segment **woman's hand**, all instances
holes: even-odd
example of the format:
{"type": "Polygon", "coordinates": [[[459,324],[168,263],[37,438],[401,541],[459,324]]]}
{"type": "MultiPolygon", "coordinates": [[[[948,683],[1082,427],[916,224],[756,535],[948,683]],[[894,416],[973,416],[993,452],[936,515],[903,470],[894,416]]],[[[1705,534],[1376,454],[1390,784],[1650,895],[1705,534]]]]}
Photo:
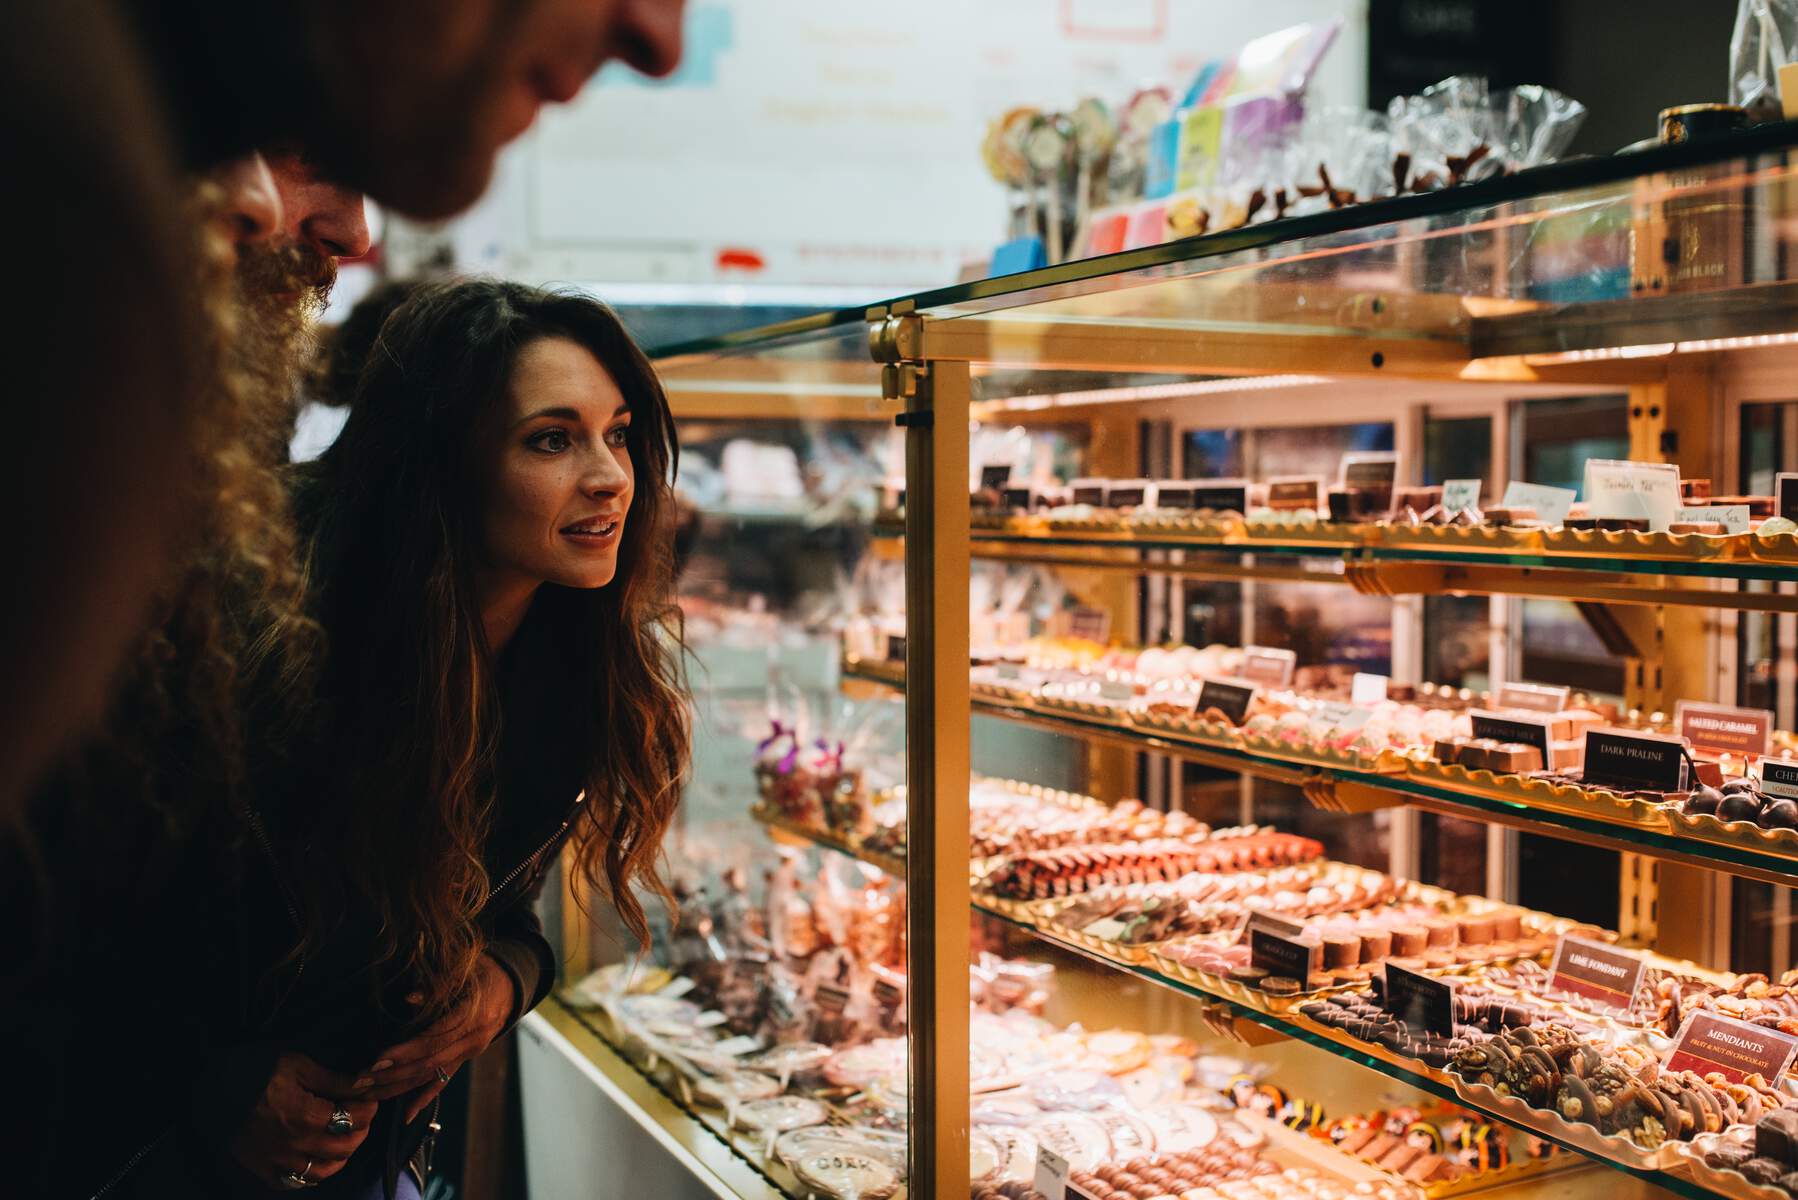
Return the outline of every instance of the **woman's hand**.
{"type": "Polygon", "coordinates": [[[482,1053],[508,1024],[515,1002],[515,989],[510,975],[490,956],[482,955],[468,991],[444,1016],[412,1040],[384,1051],[363,1078],[373,1081],[358,1094],[378,1100],[412,1094],[405,1119],[409,1124],[442,1090],[452,1075],[466,1062],[482,1053]]]}
{"type": "Polygon", "coordinates": [[[302,1054],[281,1054],[266,1088],[229,1147],[234,1159],[258,1178],[279,1188],[285,1175],[302,1173],[315,1183],[336,1174],[364,1140],[378,1105],[357,1091],[352,1080],[328,1070],[302,1054]],[[353,1127],[347,1134],[334,1134],[327,1128],[339,1107],[349,1114],[353,1127]]]}

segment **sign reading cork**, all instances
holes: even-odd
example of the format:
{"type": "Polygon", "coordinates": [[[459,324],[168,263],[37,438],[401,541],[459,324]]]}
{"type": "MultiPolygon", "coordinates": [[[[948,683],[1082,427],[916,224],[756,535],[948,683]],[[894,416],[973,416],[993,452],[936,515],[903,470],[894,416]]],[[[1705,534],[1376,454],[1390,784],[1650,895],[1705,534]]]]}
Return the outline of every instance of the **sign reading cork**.
{"type": "Polygon", "coordinates": [[[1741,1083],[1748,1075],[1757,1074],[1776,1086],[1798,1050],[1798,1039],[1776,1030],[1701,1011],[1693,1013],[1684,1023],[1664,1066],[1669,1071],[1692,1070],[1703,1076],[1716,1071],[1733,1083],[1741,1083]]]}
{"type": "Polygon", "coordinates": [[[1560,939],[1551,968],[1550,987],[1570,991],[1604,1006],[1620,1010],[1628,1009],[1642,981],[1646,966],[1645,960],[1605,944],[1565,935],[1560,939]]]}

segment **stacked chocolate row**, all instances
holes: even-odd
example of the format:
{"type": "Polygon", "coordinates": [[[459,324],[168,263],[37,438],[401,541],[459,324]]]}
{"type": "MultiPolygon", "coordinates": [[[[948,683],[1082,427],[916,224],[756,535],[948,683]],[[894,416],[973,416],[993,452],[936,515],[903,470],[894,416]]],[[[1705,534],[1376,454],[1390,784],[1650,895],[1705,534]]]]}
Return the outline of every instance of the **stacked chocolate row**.
{"type": "Polygon", "coordinates": [[[1080,894],[1100,887],[1175,881],[1193,873],[1210,874],[1239,872],[1308,862],[1322,855],[1321,843],[1294,835],[1272,832],[1257,832],[1196,841],[1168,838],[1136,842],[1080,844],[1008,856],[991,871],[982,885],[1005,899],[1033,900],[1080,894]]]}

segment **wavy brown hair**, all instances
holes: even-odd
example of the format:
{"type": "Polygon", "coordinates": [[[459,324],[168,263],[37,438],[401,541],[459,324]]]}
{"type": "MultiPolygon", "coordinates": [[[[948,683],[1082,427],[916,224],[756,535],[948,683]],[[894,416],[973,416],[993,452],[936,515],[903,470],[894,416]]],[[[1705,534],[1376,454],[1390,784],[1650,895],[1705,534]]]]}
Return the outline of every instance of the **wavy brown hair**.
{"type": "Polygon", "coordinates": [[[337,909],[308,921],[317,940],[353,907],[378,917],[380,963],[418,986],[432,1012],[466,985],[482,945],[477,919],[491,891],[482,856],[493,814],[502,704],[473,582],[483,551],[477,444],[497,423],[520,351],[541,338],[567,338],[587,349],[618,384],[632,414],[627,441],[636,481],[612,583],[589,591],[542,584],[526,623],[543,622],[571,686],[578,778],[587,790],[572,841],[585,884],[609,897],[629,930],[646,943],[649,925],[632,886],[640,882],[667,899],[658,868],[661,841],[677,804],[691,739],[678,611],[672,603],[671,526],[677,440],[666,396],[652,368],[611,309],[593,300],[488,279],[427,286],[388,318],[362,370],[345,428],[329,451],[302,475],[299,501],[318,613],[329,641],[331,724],[353,767],[346,787],[325,789],[315,825],[339,860],[337,892],[314,900],[337,909]]]}

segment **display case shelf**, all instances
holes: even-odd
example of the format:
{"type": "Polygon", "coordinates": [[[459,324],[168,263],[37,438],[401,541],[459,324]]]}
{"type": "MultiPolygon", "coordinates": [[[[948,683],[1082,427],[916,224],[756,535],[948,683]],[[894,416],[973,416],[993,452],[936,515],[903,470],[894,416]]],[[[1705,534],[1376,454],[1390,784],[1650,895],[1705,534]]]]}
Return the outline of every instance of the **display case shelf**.
{"type": "MultiPolygon", "coordinates": [[[[976,528],[970,532],[970,552],[976,559],[1068,568],[1204,578],[1343,584],[1369,594],[1494,594],[1650,605],[1673,605],[1766,612],[1798,612],[1798,596],[1774,591],[1728,591],[1702,585],[1683,586],[1673,580],[1790,582],[1798,579],[1798,559],[1751,558],[1745,541],[1711,557],[1561,552],[1438,548],[1388,544],[1391,534],[1369,527],[1365,537],[1348,531],[1334,541],[1185,537],[1178,534],[1105,531],[1021,533],[976,528]]],[[[903,536],[891,521],[875,525],[874,536],[890,540],[903,536]]]]}
{"type": "MultiPolygon", "coordinates": [[[[1353,1040],[1296,1012],[1275,1012],[1157,970],[1153,965],[1134,963],[1101,952],[1027,919],[1014,907],[976,893],[971,906],[976,913],[997,920],[1061,951],[1192,998],[1210,1009],[1207,1022],[1219,1028],[1230,1022],[1244,1021],[1272,1033],[1304,1042],[1392,1079],[1509,1123],[1517,1124],[1517,1114],[1496,1112],[1456,1087],[1451,1075],[1389,1054],[1377,1047],[1353,1040]]],[[[1706,1198],[1713,1194],[1687,1178],[1665,1171],[1640,1169],[1617,1162],[1556,1134],[1551,1128],[1526,1126],[1532,1134],[1612,1168],[1689,1197],[1706,1198]]],[[[756,819],[787,838],[799,838],[821,848],[843,853],[891,871],[893,864],[891,857],[870,853],[839,837],[757,810],[756,819]]]]}
{"type": "MultiPolygon", "coordinates": [[[[1452,816],[1466,817],[1619,851],[1645,853],[1661,859],[1730,872],[1739,876],[1787,886],[1798,886],[1798,854],[1783,853],[1777,848],[1701,841],[1661,828],[1606,819],[1612,810],[1622,814],[1629,810],[1595,805],[1590,815],[1453,787],[1404,775],[1352,769],[1184,738],[1171,731],[1151,731],[1113,720],[1010,703],[976,695],[972,703],[974,712],[1047,731],[1150,753],[1168,754],[1190,761],[1302,787],[1322,781],[1364,793],[1377,793],[1389,798],[1387,806],[1407,805],[1452,816]]],[[[889,664],[851,660],[843,665],[843,679],[903,693],[903,679],[889,664]]]]}

